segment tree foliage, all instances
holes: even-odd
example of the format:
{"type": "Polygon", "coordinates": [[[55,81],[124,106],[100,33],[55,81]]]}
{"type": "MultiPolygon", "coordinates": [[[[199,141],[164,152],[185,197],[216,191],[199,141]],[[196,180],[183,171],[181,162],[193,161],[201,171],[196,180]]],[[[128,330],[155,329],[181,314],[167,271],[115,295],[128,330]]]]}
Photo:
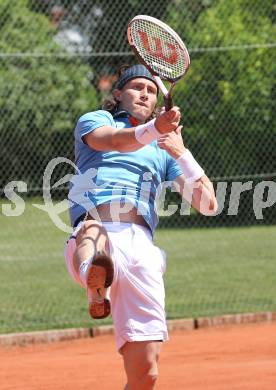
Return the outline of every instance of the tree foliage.
{"type": "Polygon", "coordinates": [[[276,51],[266,46],[275,34],[275,26],[272,21],[273,5],[272,0],[251,2],[242,0],[224,1],[225,0],[214,1],[211,7],[202,10],[195,22],[187,19],[185,23],[180,22],[181,15],[176,12],[169,15],[173,23],[191,50],[191,68],[185,80],[178,87],[179,98],[178,102],[183,108],[183,114],[187,124],[187,139],[191,135],[191,143],[196,149],[204,153],[207,167],[218,175],[222,176],[242,174],[276,172],[276,160],[275,149],[266,134],[275,131],[275,89],[273,89],[273,74],[275,76],[276,51]],[[234,150],[229,162],[229,149],[234,150]],[[195,51],[199,48],[205,48],[205,51],[195,51]]]}
{"type": "Polygon", "coordinates": [[[0,132],[3,148],[0,159],[2,173],[1,178],[2,186],[11,180],[26,180],[33,185],[41,185],[42,172],[50,158],[58,155],[65,156],[72,156],[73,142],[68,142],[72,137],[73,127],[79,115],[86,111],[95,109],[98,103],[96,94],[87,77],[90,67],[74,57],[74,64],[69,57],[62,57],[63,51],[54,42],[53,37],[56,31],[45,16],[30,11],[27,6],[27,0],[20,0],[16,1],[2,0],[0,4],[0,27],[1,31],[0,46],[0,52],[5,54],[1,57],[0,72],[0,105],[1,109],[0,126],[0,132]],[[69,151],[68,144],[72,145],[69,151]]]}
{"type": "MultiPolygon", "coordinates": [[[[120,52],[129,50],[126,34],[128,21],[136,15],[145,13],[149,8],[150,3],[146,0],[125,0],[123,5],[120,10],[121,2],[112,0],[95,0],[92,2],[89,0],[59,0],[58,4],[64,9],[64,18],[62,19],[61,28],[72,26],[77,26],[80,31],[88,36],[94,52],[98,53],[103,51],[108,52],[120,52]]],[[[29,0],[30,7],[34,10],[42,11],[44,6],[45,13],[49,14],[51,9],[55,4],[56,0],[47,0],[46,5],[44,0],[29,0]]],[[[167,5],[171,3],[171,0],[161,0],[158,7],[151,8],[151,16],[162,19],[166,11],[167,5]]]]}
{"type": "Polygon", "coordinates": [[[273,172],[276,168],[274,147],[267,134],[275,132],[275,120],[273,79],[275,75],[275,48],[265,47],[272,42],[275,35],[273,0],[231,0],[163,0],[157,8],[156,3],[143,0],[127,0],[123,3],[115,0],[96,0],[92,2],[87,0],[1,0],[0,5],[0,52],[5,54],[0,58],[0,100],[1,106],[0,135],[6,152],[1,154],[0,160],[4,174],[2,178],[4,183],[12,179],[27,179],[37,184],[28,167],[34,166],[40,181],[43,168],[52,156],[72,154],[72,131],[77,118],[83,113],[98,106],[98,97],[87,76],[93,71],[95,80],[102,74],[114,74],[118,65],[134,61],[134,57],[119,55],[123,52],[130,52],[126,37],[127,22],[137,14],[147,14],[161,19],[173,27],[185,41],[191,53],[191,67],[186,77],[176,88],[175,95],[176,103],[182,108],[185,140],[192,150],[201,157],[207,172],[212,176],[223,176],[273,172]],[[53,41],[58,29],[50,23],[50,11],[55,4],[63,5],[65,12],[59,30],[77,25],[81,32],[89,37],[92,52],[89,61],[86,56],[70,57],[53,41]]]}

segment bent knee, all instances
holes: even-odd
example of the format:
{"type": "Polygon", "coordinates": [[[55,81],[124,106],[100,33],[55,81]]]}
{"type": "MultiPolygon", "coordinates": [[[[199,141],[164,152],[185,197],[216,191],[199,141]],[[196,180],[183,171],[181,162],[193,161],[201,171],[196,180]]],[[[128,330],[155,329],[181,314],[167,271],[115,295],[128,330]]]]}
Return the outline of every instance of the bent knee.
{"type": "Polygon", "coordinates": [[[141,383],[142,381],[142,384],[147,386],[147,388],[152,389],[155,384],[157,380],[158,376],[157,372],[155,373],[147,372],[143,377],[141,383]]]}
{"type": "Polygon", "coordinates": [[[160,343],[155,342],[139,342],[127,343],[122,351],[126,371],[128,380],[129,389],[140,389],[153,389],[155,384],[157,380],[158,372],[158,361],[160,350],[160,343]]]}
{"type": "Polygon", "coordinates": [[[145,365],[141,365],[141,370],[137,369],[136,371],[131,373],[129,372],[127,376],[128,378],[128,383],[129,387],[126,388],[131,390],[134,389],[136,390],[141,389],[152,390],[154,387],[158,377],[158,370],[156,361],[151,363],[149,361],[145,367],[145,365]]]}
{"type": "Polygon", "coordinates": [[[158,376],[158,369],[157,362],[155,359],[149,362],[148,362],[147,366],[140,378],[141,388],[152,389],[154,386],[157,380],[158,376]]]}
{"type": "Polygon", "coordinates": [[[103,229],[102,223],[98,221],[93,219],[91,219],[83,221],[82,227],[80,231],[81,232],[83,233],[96,228],[100,230],[104,230],[103,229]]]}
{"type": "Polygon", "coordinates": [[[108,236],[106,230],[103,226],[102,223],[96,220],[88,219],[90,220],[83,221],[83,224],[76,237],[76,242],[77,246],[84,242],[85,241],[90,241],[100,250],[104,248],[104,249],[109,250],[109,247],[107,243],[108,239],[108,236]]]}

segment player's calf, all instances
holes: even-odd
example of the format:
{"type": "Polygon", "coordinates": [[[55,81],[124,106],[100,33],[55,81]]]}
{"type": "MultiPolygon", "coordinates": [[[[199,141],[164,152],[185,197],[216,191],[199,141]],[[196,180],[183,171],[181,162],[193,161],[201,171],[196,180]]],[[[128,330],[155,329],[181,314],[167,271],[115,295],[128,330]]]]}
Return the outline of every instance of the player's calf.
{"type": "Polygon", "coordinates": [[[110,306],[110,302],[107,296],[108,292],[108,288],[112,283],[114,275],[114,269],[112,260],[108,254],[108,237],[105,229],[99,221],[89,219],[84,222],[76,238],[77,245],[74,256],[74,265],[83,286],[87,289],[87,293],[89,305],[89,312],[92,318],[97,319],[105,318],[109,315],[111,310],[110,306]]]}

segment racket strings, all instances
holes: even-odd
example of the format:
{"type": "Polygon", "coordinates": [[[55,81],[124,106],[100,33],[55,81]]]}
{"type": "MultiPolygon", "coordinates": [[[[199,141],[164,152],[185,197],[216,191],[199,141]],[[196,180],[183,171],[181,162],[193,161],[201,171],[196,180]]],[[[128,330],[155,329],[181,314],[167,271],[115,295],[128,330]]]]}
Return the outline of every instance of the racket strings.
{"type": "Polygon", "coordinates": [[[179,43],[172,34],[171,34],[163,28],[155,24],[145,20],[135,20],[131,25],[131,32],[133,43],[139,54],[143,59],[161,78],[175,80],[182,77],[189,65],[189,61],[186,57],[185,53],[179,43]]]}

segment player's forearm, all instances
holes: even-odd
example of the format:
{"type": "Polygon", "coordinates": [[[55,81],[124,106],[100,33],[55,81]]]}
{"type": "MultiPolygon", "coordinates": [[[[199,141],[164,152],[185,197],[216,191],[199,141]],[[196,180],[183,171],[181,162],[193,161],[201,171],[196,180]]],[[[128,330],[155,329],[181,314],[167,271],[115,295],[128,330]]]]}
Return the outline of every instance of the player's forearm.
{"type": "Polygon", "coordinates": [[[197,180],[191,183],[187,182],[184,175],[180,175],[176,180],[174,184],[175,188],[186,201],[191,204],[193,208],[194,208],[204,215],[214,215],[216,212],[218,207],[213,186],[211,182],[207,176],[203,175],[197,180]]]}
{"type": "Polygon", "coordinates": [[[216,211],[218,206],[217,203],[213,186],[210,180],[205,174],[203,169],[195,159],[192,154],[188,149],[185,149],[184,153],[176,159],[176,160],[182,171],[183,175],[179,179],[179,183],[181,186],[181,192],[185,199],[188,197],[191,204],[196,209],[201,213],[205,215],[213,215],[216,211]]]}
{"type": "Polygon", "coordinates": [[[145,146],[138,142],[135,136],[135,128],[124,128],[120,129],[114,128],[110,126],[105,126],[100,128],[99,128],[85,136],[84,140],[88,146],[89,146],[93,149],[100,151],[108,151],[131,152],[137,150],[145,146]]]}
{"type": "Polygon", "coordinates": [[[110,151],[112,150],[122,152],[130,152],[135,151],[141,148],[155,140],[159,138],[162,134],[156,129],[155,124],[156,120],[154,119],[144,124],[141,124],[135,127],[118,129],[110,126],[106,126],[100,127],[95,130],[84,137],[84,141],[92,148],[99,151],[110,151]]]}
{"type": "Polygon", "coordinates": [[[218,206],[213,186],[211,182],[208,177],[205,175],[191,185],[192,197],[192,206],[200,212],[201,214],[210,216],[215,214],[217,210],[218,206]]]}
{"type": "Polygon", "coordinates": [[[114,131],[113,130],[110,142],[111,141],[112,150],[115,150],[121,152],[130,152],[138,150],[143,147],[145,146],[138,141],[135,135],[135,128],[124,128],[122,129],[113,129],[114,131]]]}
{"type": "Polygon", "coordinates": [[[151,143],[151,142],[160,138],[163,132],[169,131],[174,129],[175,124],[167,121],[168,117],[165,122],[161,117],[158,118],[139,125],[133,128],[127,129],[118,129],[113,135],[112,139],[114,148],[120,152],[133,151],[151,143]]]}
{"type": "Polygon", "coordinates": [[[121,152],[128,152],[135,151],[150,143],[155,140],[159,139],[163,134],[174,131],[178,126],[180,118],[180,112],[178,107],[173,107],[171,110],[161,113],[157,118],[135,127],[118,129],[110,126],[103,126],[98,128],[87,134],[83,138],[84,142],[93,149],[100,151],[106,151],[115,150],[121,152]]]}

